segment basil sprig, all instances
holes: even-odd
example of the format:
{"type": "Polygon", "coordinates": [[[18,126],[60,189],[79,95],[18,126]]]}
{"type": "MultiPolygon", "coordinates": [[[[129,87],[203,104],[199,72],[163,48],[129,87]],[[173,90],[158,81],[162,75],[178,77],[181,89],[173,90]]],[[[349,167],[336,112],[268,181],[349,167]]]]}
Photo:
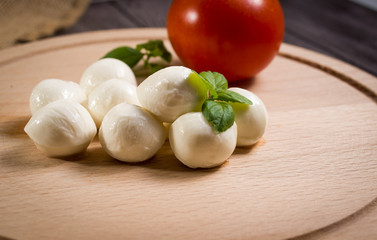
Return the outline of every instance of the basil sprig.
{"type": "Polygon", "coordinates": [[[201,72],[199,75],[206,86],[208,90],[208,98],[204,102],[202,106],[202,112],[204,116],[210,123],[214,128],[215,132],[219,133],[225,131],[234,125],[234,111],[232,107],[229,103],[236,103],[247,104],[251,105],[252,103],[249,99],[237,93],[228,90],[228,83],[225,77],[221,73],[206,71],[208,72],[201,72]]]}
{"type": "Polygon", "coordinates": [[[170,63],[172,59],[172,55],[166,48],[161,40],[150,40],[150,41],[136,45],[136,49],[128,46],[124,46],[116,48],[107,53],[103,58],[114,58],[122,61],[128,65],[131,69],[135,66],[142,60],[144,64],[144,67],[148,68],[152,73],[157,71],[165,67],[165,65],[158,63],[152,63],[149,61],[153,58],[159,58],[168,63],[170,63]]]}

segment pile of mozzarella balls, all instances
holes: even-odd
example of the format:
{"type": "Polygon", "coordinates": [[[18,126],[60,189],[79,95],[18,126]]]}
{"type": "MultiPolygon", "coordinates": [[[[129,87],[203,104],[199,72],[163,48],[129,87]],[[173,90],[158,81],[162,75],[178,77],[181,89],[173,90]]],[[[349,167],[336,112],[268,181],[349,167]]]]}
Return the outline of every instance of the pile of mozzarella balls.
{"type": "Polygon", "coordinates": [[[267,124],[267,113],[263,102],[251,92],[238,88],[229,88],[229,90],[236,92],[250,99],[253,105],[233,104],[235,115],[235,122],[232,127],[225,131],[220,133],[215,132],[212,125],[207,121],[201,112],[201,106],[207,96],[207,92],[201,92],[190,83],[190,77],[193,71],[185,67],[179,66],[171,66],[158,71],[148,77],[138,86],[133,72],[124,62],[110,58],[105,58],[94,63],[85,70],[79,84],[58,79],[47,79],[40,82],[34,87],[30,97],[31,118],[25,127],[25,131],[39,149],[48,156],[59,157],[71,155],[85,151],[97,133],[102,147],[113,158],[126,162],[141,162],[153,157],[159,150],[168,138],[171,147],[177,159],[187,166],[193,168],[208,168],[218,166],[225,162],[231,155],[237,146],[250,146],[257,142],[263,135],[267,124]]]}

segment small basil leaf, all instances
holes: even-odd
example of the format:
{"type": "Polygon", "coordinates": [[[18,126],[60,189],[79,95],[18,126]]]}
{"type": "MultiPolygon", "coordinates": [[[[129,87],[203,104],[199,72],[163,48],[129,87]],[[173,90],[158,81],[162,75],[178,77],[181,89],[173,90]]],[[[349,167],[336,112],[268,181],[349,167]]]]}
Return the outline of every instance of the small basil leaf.
{"type": "Polygon", "coordinates": [[[208,99],[208,94],[210,85],[207,85],[208,83],[202,79],[202,78],[198,73],[193,70],[192,70],[190,74],[187,78],[188,83],[195,89],[198,94],[199,99],[200,99],[199,103],[200,105],[198,109],[200,110],[203,103],[205,99],[208,99]]]}
{"type": "Polygon", "coordinates": [[[162,51],[159,49],[157,48],[152,50],[147,54],[150,55],[152,57],[161,57],[162,55],[162,51]]]}
{"type": "Polygon", "coordinates": [[[192,70],[192,72],[193,72],[199,77],[201,82],[205,85],[209,92],[209,96],[206,97],[217,98],[217,93],[213,86],[199,74],[196,72],[192,70]]]}
{"type": "Polygon", "coordinates": [[[165,46],[161,40],[159,40],[158,49],[160,50],[162,54],[160,55],[162,59],[166,60],[165,61],[170,63],[172,59],[172,57],[171,53],[167,50],[165,46]]]}
{"type": "Polygon", "coordinates": [[[234,112],[232,107],[228,103],[224,102],[219,102],[212,100],[207,100],[203,103],[202,108],[202,112],[204,116],[211,124],[214,128],[215,132],[219,133],[225,131],[234,125],[234,112]]]}
{"type": "Polygon", "coordinates": [[[221,89],[222,90],[226,90],[228,87],[228,83],[225,77],[221,74],[220,73],[207,71],[208,72],[201,72],[200,75],[207,81],[211,84],[216,91],[221,89]]]}
{"type": "Polygon", "coordinates": [[[171,62],[172,58],[172,56],[170,52],[166,49],[163,43],[163,41],[159,40],[150,40],[147,42],[142,44],[138,44],[136,47],[136,50],[141,51],[144,49],[145,51],[146,49],[146,55],[153,57],[160,57],[167,62],[171,62]]]}
{"type": "Polygon", "coordinates": [[[114,49],[106,54],[103,58],[114,58],[124,62],[125,63],[131,68],[133,67],[142,59],[143,55],[141,52],[132,48],[126,46],[124,47],[119,47],[114,49]]]}
{"type": "Polygon", "coordinates": [[[150,51],[154,50],[155,49],[157,44],[158,44],[157,42],[161,40],[149,40],[149,41],[145,43],[137,44],[136,49],[137,50],[141,51],[143,49],[150,51]]]}
{"type": "Polygon", "coordinates": [[[148,63],[147,66],[150,70],[152,74],[153,73],[157,71],[162,69],[163,67],[164,69],[164,66],[160,64],[152,63],[148,63]]]}
{"type": "Polygon", "coordinates": [[[238,103],[242,103],[251,105],[253,104],[252,101],[238,93],[228,90],[219,90],[217,91],[218,97],[215,99],[227,102],[238,103]]]}
{"type": "Polygon", "coordinates": [[[138,44],[135,49],[127,46],[123,47],[119,47],[107,53],[103,58],[115,58],[124,62],[132,68],[141,60],[143,60],[145,68],[149,68],[152,73],[157,71],[167,66],[163,64],[157,63],[150,63],[150,59],[154,57],[158,57],[167,62],[171,62],[172,58],[171,54],[165,47],[163,41],[159,40],[151,40],[145,43],[138,44]]]}

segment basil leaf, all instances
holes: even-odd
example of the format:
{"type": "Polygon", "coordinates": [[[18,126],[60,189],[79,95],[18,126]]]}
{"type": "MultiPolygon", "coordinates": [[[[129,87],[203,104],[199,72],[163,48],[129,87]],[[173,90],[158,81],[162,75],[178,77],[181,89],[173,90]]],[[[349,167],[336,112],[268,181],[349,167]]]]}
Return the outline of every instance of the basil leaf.
{"type": "Polygon", "coordinates": [[[162,59],[166,60],[165,61],[170,63],[172,59],[172,55],[171,54],[166,48],[161,40],[157,40],[159,41],[158,45],[158,49],[163,53],[160,55],[162,59]]]}
{"type": "Polygon", "coordinates": [[[165,67],[165,64],[154,63],[150,63],[150,59],[153,57],[158,57],[167,62],[171,62],[172,58],[171,54],[165,47],[163,41],[159,40],[151,40],[145,43],[138,44],[135,49],[127,46],[121,47],[116,48],[106,54],[103,58],[114,58],[122,61],[127,64],[132,69],[142,59],[144,63],[144,67],[149,69],[152,73],[157,71],[165,67]]]}
{"type": "Polygon", "coordinates": [[[187,78],[188,83],[195,89],[198,94],[199,99],[200,99],[198,107],[198,109],[201,109],[202,104],[205,99],[208,99],[209,95],[208,92],[210,91],[209,89],[210,85],[204,80],[202,78],[198,73],[192,70],[190,74],[187,78]]]}
{"type": "Polygon", "coordinates": [[[217,91],[218,97],[215,99],[227,102],[238,103],[242,103],[251,105],[253,104],[252,101],[238,93],[228,90],[219,90],[217,91]]]}
{"type": "Polygon", "coordinates": [[[201,82],[205,85],[209,92],[209,96],[206,97],[217,98],[217,93],[213,86],[199,74],[196,72],[192,70],[192,72],[194,72],[199,78],[201,82]]]}
{"type": "Polygon", "coordinates": [[[159,40],[150,40],[147,42],[142,44],[138,44],[136,47],[136,50],[140,51],[145,50],[147,55],[151,57],[160,57],[167,62],[171,62],[172,58],[172,56],[170,52],[166,49],[163,43],[163,41],[159,40]]]}
{"type": "Polygon", "coordinates": [[[149,41],[145,43],[137,44],[136,49],[140,51],[143,49],[150,51],[152,51],[157,48],[157,45],[161,43],[158,43],[163,41],[160,40],[149,40],[149,41]]]}
{"type": "Polygon", "coordinates": [[[151,73],[153,73],[157,71],[162,69],[163,67],[164,69],[164,66],[160,64],[152,63],[147,63],[147,67],[150,69],[151,73]]]}
{"type": "Polygon", "coordinates": [[[221,74],[217,72],[214,72],[209,71],[205,72],[201,72],[200,74],[205,80],[209,82],[216,91],[219,90],[226,90],[228,87],[228,83],[225,77],[221,74]]]}
{"type": "Polygon", "coordinates": [[[219,133],[225,131],[234,125],[234,112],[232,107],[228,103],[224,102],[219,102],[212,100],[207,99],[203,104],[202,107],[202,112],[204,116],[210,123],[214,128],[215,132],[219,133]]]}
{"type": "Polygon", "coordinates": [[[119,47],[114,49],[106,54],[103,58],[114,58],[124,62],[125,63],[131,68],[135,66],[142,58],[144,54],[137,50],[130,47],[125,46],[123,47],[119,47]]]}

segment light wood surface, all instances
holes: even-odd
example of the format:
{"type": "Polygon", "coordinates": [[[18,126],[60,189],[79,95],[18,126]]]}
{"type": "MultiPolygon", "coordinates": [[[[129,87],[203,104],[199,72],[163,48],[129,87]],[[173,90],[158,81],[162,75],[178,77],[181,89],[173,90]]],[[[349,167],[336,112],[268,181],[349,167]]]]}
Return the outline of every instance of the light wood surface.
{"type": "MultiPolygon", "coordinates": [[[[206,170],[192,170],[178,163],[167,142],[155,157],[142,164],[127,164],[119,162],[106,155],[96,138],[84,154],[62,159],[45,157],[22,130],[30,117],[28,101],[33,85],[46,78],[59,78],[78,82],[85,68],[113,48],[122,45],[132,46],[149,39],[163,39],[171,50],[164,29],[134,29],[93,32],[50,39],[0,51],[0,139],[0,236],[18,239],[287,239],[377,239],[377,113],[377,79],[353,66],[311,51],[285,44],[281,48],[281,52],[269,67],[252,80],[234,84],[251,90],[264,101],[269,113],[269,126],[263,139],[252,148],[239,148],[222,167],[206,170]]],[[[172,64],[180,65],[176,55],[172,64]]],[[[139,75],[140,82],[146,75],[139,75]]]]}

